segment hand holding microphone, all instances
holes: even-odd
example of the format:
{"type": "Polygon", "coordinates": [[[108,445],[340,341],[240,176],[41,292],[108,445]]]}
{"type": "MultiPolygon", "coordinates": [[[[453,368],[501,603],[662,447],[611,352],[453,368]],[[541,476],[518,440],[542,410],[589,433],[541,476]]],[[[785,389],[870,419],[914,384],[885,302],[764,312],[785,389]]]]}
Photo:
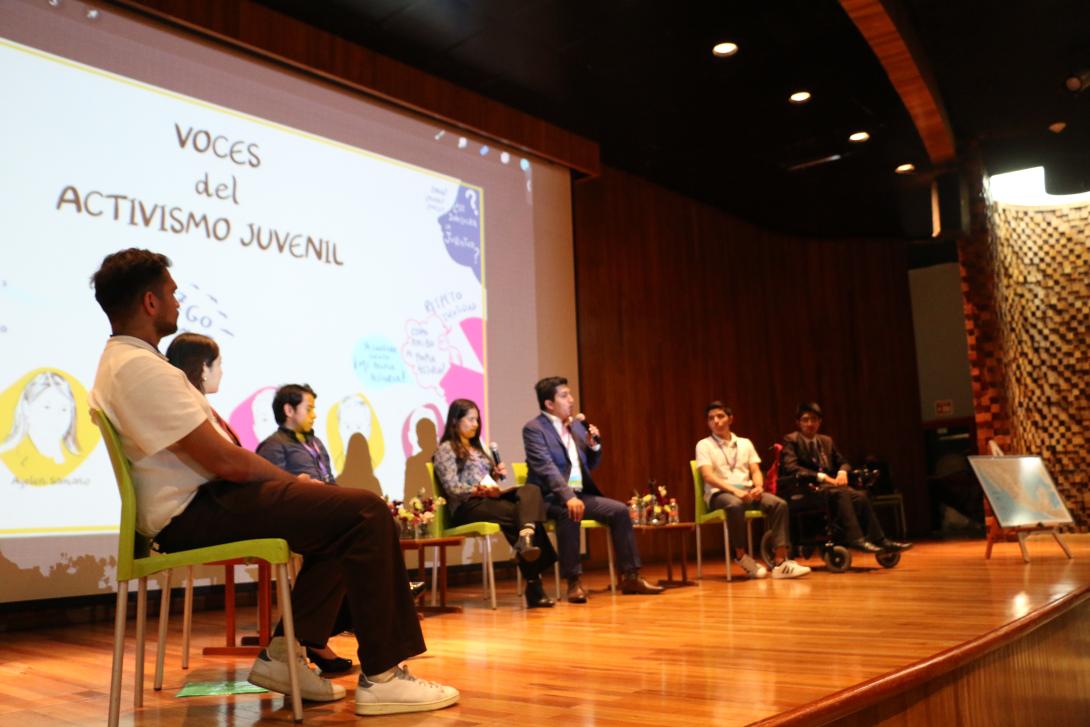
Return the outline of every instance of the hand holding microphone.
{"type": "Polygon", "coordinates": [[[503,467],[501,458],[499,452],[497,443],[493,441],[489,446],[491,455],[495,465],[495,471],[496,479],[503,481],[506,477],[506,469],[503,467]]]}
{"type": "Polygon", "coordinates": [[[595,425],[586,423],[586,415],[580,412],[574,415],[574,419],[583,423],[586,427],[588,434],[587,446],[596,446],[601,444],[601,439],[599,430],[595,425]]]}

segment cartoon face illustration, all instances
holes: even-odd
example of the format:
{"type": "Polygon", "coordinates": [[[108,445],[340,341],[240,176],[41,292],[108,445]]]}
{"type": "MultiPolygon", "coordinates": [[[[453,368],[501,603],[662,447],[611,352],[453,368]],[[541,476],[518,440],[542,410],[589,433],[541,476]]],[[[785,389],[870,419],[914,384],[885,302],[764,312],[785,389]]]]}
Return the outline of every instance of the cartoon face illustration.
{"type": "Polygon", "coordinates": [[[0,392],[0,461],[14,475],[14,481],[30,486],[46,486],[61,482],[82,464],[98,443],[101,435],[90,420],[87,393],[77,378],[59,369],[43,368],[27,372],[7,389],[0,392]]]}
{"type": "Polygon", "coordinates": [[[65,460],[64,447],[72,456],[81,454],[76,435],[76,405],[71,386],[62,376],[54,372],[46,371],[35,376],[25,385],[16,407],[12,429],[0,446],[0,452],[7,451],[16,447],[27,436],[38,453],[58,464],[63,464],[65,460]]]}
{"type": "Polygon", "coordinates": [[[359,432],[366,438],[370,439],[372,413],[369,404],[355,396],[344,397],[340,402],[338,421],[338,430],[342,442],[348,442],[353,433],[359,432]]]}
{"type": "Polygon", "coordinates": [[[259,442],[276,431],[278,427],[272,409],[272,405],[276,390],[272,388],[266,388],[253,397],[251,404],[254,436],[259,442]]]}
{"type": "Polygon", "coordinates": [[[342,472],[349,443],[355,434],[360,434],[366,440],[373,467],[378,467],[382,461],[384,452],[383,431],[373,405],[363,393],[356,393],[338,399],[330,408],[326,420],[327,445],[335,471],[342,472]]]}

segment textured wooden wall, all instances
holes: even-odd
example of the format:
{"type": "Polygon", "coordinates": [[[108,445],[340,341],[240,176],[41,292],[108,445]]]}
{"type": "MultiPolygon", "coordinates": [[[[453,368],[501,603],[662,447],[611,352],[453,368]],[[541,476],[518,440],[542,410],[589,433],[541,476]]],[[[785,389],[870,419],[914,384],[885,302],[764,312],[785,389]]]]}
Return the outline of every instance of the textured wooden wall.
{"type": "Polygon", "coordinates": [[[1006,395],[1010,409],[1011,451],[1042,455],[1082,533],[1090,530],[1090,327],[1090,204],[1051,209],[993,204],[990,216],[996,272],[997,319],[1002,332],[1002,356],[1006,371],[1006,395]]]}
{"type": "Polygon", "coordinates": [[[898,241],[801,239],[771,233],[630,175],[606,168],[601,177],[579,181],[575,189],[575,233],[582,404],[589,418],[602,428],[606,449],[599,480],[612,495],[623,499],[653,476],[678,493],[683,513],[691,513],[693,494],[688,463],[698,440],[707,434],[703,406],[719,396],[735,407],[735,431],[752,439],[761,454],[794,427],[794,410],[800,400],[819,399],[826,411],[824,431],[833,435],[849,458],[872,452],[890,461],[894,480],[905,493],[910,529],[919,532],[927,527],[925,471],[907,271],[907,244],[898,241]]]}

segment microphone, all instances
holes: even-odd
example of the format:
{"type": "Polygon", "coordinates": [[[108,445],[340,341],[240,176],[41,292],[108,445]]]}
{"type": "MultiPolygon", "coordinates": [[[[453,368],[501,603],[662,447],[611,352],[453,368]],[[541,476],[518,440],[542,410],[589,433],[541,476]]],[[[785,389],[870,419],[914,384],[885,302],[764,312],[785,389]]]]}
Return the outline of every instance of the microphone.
{"type": "MultiPolygon", "coordinates": [[[[583,423],[586,425],[586,415],[580,412],[575,415],[574,419],[583,423]]],[[[597,434],[591,435],[593,441],[595,445],[601,445],[601,437],[597,434]]]]}
{"type": "MultiPolygon", "coordinates": [[[[494,441],[490,443],[490,450],[492,457],[494,461],[497,466],[501,463],[501,459],[498,448],[498,444],[494,441]]],[[[505,476],[501,476],[498,478],[502,481],[505,480],[505,476]]]]}

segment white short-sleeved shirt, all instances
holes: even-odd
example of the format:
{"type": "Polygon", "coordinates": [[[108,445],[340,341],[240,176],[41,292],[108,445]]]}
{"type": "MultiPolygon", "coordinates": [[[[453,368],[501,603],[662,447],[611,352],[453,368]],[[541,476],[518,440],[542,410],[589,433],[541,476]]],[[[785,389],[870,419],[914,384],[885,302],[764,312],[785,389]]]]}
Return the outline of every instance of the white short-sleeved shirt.
{"type": "Polygon", "coordinates": [[[131,463],[137,501],[136,529],[144,536],[153,537],[186,508],[200,486],[215,476],[172,446],[207,420],[225,437],[230,438],[219,428],[206,397],[191,384],[183,372],[169,363],[165,357],[146,341],[131,336],[113,336],[107,343],[100,360],[90,400],[92,406],[103,411],[118,431],[124,452],[131,463]]]}
{"type": "MultiPolygon", "coordinates": [[[[730,485],[744,489],[753,487],[750,468],[751,464],[759,464],[761,461],[750,439],[739,437],[732,433],[729,441],[720,438],[714,434],[699,441],[696,447],[696,460],[698,467],[708,465],[712,466],[716,475],[730,485]]],[[[704,496],[706,502],[710,502],[712,495],[719,490],[706,482],[704,496]]]]}

